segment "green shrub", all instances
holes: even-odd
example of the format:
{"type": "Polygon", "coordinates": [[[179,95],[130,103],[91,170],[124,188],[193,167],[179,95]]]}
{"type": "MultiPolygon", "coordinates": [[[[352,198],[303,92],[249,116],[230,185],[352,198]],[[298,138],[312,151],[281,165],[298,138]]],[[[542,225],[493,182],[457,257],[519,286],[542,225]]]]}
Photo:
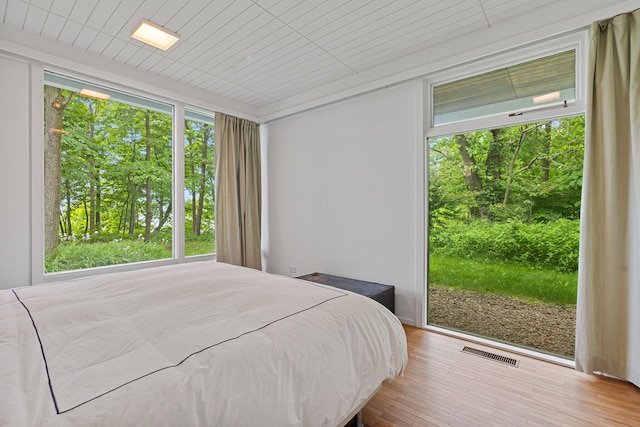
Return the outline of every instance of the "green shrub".
{"type": "Polygon", "coordinates": [[[516,262],[539,268],[549,268],[563,272],[576,272],[578,265],[579,239],[579,220],[560,219],[549,223],[525,223],[510,221],[501,223],[478,220],[468,224],[460,222],[450,223],[445,226],[431,227],[429,239],[431,253],[468,259],[486,259],[516,262]]]}
{"type": "Polygon", "coordinates": [[[147,243],[136,240],[124,240],[120,239],[109,242],[93,242],[71,241],[60,244],[56,253],[46,256],[45,261],[45,273],[65,271],[111,265],[130,263],[171,257],[171,250],[166,248],[164,244],[151,242],[147,243]]]}

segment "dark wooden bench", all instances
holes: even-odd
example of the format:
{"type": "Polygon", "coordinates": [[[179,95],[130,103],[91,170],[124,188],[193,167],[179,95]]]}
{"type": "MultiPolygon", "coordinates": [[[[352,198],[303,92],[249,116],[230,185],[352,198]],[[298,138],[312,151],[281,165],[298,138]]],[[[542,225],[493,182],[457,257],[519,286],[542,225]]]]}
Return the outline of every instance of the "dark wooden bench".
{"type": "Polygon", "coordinates": [[[331,286],[363,295],[368,297],[382,304],[393,313],[395,308],[395,286],[359,280],[315,272],[313,273],[297,277],[300,279],[331,286]]]}

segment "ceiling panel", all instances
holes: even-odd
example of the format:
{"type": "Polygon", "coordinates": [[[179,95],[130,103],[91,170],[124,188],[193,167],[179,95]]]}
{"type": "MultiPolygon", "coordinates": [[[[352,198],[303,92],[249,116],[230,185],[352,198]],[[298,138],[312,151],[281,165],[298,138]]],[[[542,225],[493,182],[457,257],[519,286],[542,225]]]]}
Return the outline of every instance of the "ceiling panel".
{"type": "Polygon", "coordinates": [[[171,61],[173,62],[164,69],[160,71],[159,70],[159,74],[165,77],[169,78],[175,73],[179,71],[183,66],[184,65],[179,62],[175,61],[171,61]]]}
{"type": "Polygon", "coordinates": [[[98,34],[98,31],[88,26],[83,26],[74,43],[74,46],[86,50],[90,45],[98,34]]]}
{"type": "Polygon", "coordinates": [[[158,63],[152,66],[149,70],[149,71],[153,73],[160,74],[161,71],[164,70],[176,62],[172,59],[165,56],[158,62],[158,63]]]}
{"type": "Polygon", "coordinates": [[[64,17],[69,17],[71,11],[73,7],[77,0],[55,0],[52,4],[50,10],[51,13],[64,17]]]}
{"type": "MultiPolygon", "coordinates": [[[[99,0],[81,0],[76,2],[71,10],[69,18],[74,21],[86,25],[87,21],[91,15],[93,11],[97,5],[99,0]]],[[[13,2],[17,0],[9,0],[13,2]]]]}
{"type": "MultiPolygon", "coordinates": [[[[307,13],[300,15],[292,21],[285,21],[294,28],[306,34],[308,34],[319,28],[326,25],[330,25],[335,20],[357,9],[370,2],[370,0],[356,0],[347,2],[336,0],[328,0],[319,4],[308,7],[307,13]]],[[[286,16],[286,10],[282,16],[286,16]]]]}
{"type": "Polygon", "coordinates": [[[142,50],[142,47],[138,44],[127,43],[123,47],[116,55],[114,58],[115,60],[123,63],[127,63],[134,55],[138,54],[138,52],[142,50]]]}
{"type": "MultiPolygon", "coordinates": [[[[113,12],[100,28],[101,32],[114,37],[128,37],[133,27],[139,21],[134,18],[140,14],[139,10],[142,6],[141,2],[137,0],[122,0],[113,11],[113,12]],[[131,29],[127,27],[131,25],[131,29]]],[[[149,3],[145,3],[152,8],[153,5],[149,3]]],[[[151,8],[147,10],[152,10],[151,8]]]]}
{"type": "Polygon", "coordinates": [[[257,7],[248,5],[243,2],[234,2],[211,20],[204,20],[197,32],[193,33],[193,37],[197,42],[181,46],[176,46],[175,52],[172,52],[172,56],[182,61],[189,63],[211,50],[215,50],[219,42],[224,40],[232,34],[238,33],[240,37],[246,37],[247,31],[242,29],[246,25],[251,25],[256,18],[263,13],[261,9],[257,7]]]}
{"type": "Polygon", "coordinates": [[[340,44],[340,40],[349,39],[383,25],[395,14],[402,14],[411,13],[412,10],[418,10],[415,0],[400,0],[394,3],[382,2],[373,2],[369,3],[357,11],[359,13],[353,13],[338,19],[332,27],[328,26],[320,27],[307,35],[324,47],[329,48],[331,43],[340,44]]]}
{"type": "MultiPolygon", "coordinates": [[[[281,2],[281,0],[256,0],[255,3],[267,10],[271,9],[276,4],[281,2]]],[[[297,1],[300,2],[301,0],[297,1]]]]}
{"type": "Polygon", "coordinates": [[[101,30],[110,19],[115,11],[122,2],[119,0],[115,0],[113,1],[99,1],[86,21],[86,26],[90,27],[97,30],[101,30]]]}
{"type": "Polygon", "coordinates": [[[326,1],[319,0],[321,1],[312,2],[301,0],[282,0],[278,1],[274,1],[270,2],[266,1],[256,1],[255,3],[261,7],[265,8],[270,13],[275,16],[280,16],[285,13],[296,8],[300,5],[303,7],[313,7],[313,3],[326,3],[326,1]]]}
{"type": "Polygon", "coordinates": [[[263,13],[252,22],[257,28],[248,35],[241,31],[237,31],[222,40],[215,39],[213,46],[208,46],[208,49],[192,61],[193,65],[199,67],[206,69],[210,72],[222,71],[243,61],[248,63],[255,54],[263,49],[268,45],[276,43],[288,34],[292,32],[283,26],[266,13],[263,13]]]}
{"type": "Polygon", "coordinates": [[[52,1],[53,0],[30,0],[27,2],[42,9],[47,10],[51,7],[52,1]]]}
{"type": "Polygon", "coordinates": [[[218,74],[226,78],[240,80],[250,75],[255,76],[281,64],[286,64],[287,56],[299,55],[301,50],[310,43],[297,34],[292,33],[278,43],[270,45],[257,53],[246,61],[239,61],[236,66],[218,74]]]}
{"type": "Polygon", "coordinates": [[[277,52],[295,49],[299,46],[307,43],[300,36],[287,27],[279,27],[276,31],[263,38],[248,49],[237,51],[233,56],[229,56],[227,61],[210,60],[205,67],[211,72],[215,72],[221,75],[228,75],[228,73],[240,75],[244,71],[254,71],[258,70],[267,63],[277,59],[277,52]]]}
{"type": "MultiPolygon", "coordinates": [[[[334,50],[337,54],[346,57],[351,65],[359,69],[374,66],[388,61],[394,58],[398,58],[420,50],[436,42],[436,38],[440,36],[444,30],[453,32],[459,36],[473,30],[487,27],[484,17],[477,13],[473,13],[473,9],[465,9],[464,3],[459,3],[451,8],[459,12],[454,16],[437,13],[429,16],[428,24],[417,14],[413,17],[406,17],[402,19],[402,28],[390,34],[381,31],[371,32],[371,37],[361,37],[353,41],[360,44],[336,47],[334,50]],[[351,54],[355,49],[358,54],[351,54]]],[[[444,37],[450,38],[450,34],[444,37]]]]}
{"type": "Polygon", "coordinates": [[[113,59],[118,56],[118,55],[124,47],[128,45],[128,41],[122,40],[118,38],[112,38],[110,42],[107,46],[102,53],[103,56],[113,59]]]}
{"type": "MultiPolygon", "coordinates": [[[[515,20],[534,28],[529,17],[536,13],[535,25],[544,26],[571,18],[588,4],[591,10],[617,4],[629,4],[627,0],[394,0],[120,0],[0,0],[0,20],[5,26],[53,40],[72,48],[88,51],[125,65],[191,86],[198,90],[226,96],[256,110],[300,94],[317,92],[338,82],[357,81],[364,75],[384,75],[383,70],[398,71],[394,64],[444,43],[492,31],[504,21],[515,20]],[[165,53],[130,38],[131,30],[143,17],[180,34],[180,41],[165,53]]],[[[517,34],[501,34],[505,37],[517,34]]]]}
{"type": "Polygon", "coordinates": [[[137,68],[150,57],[155,53],[151,50],[145,47],[143,47],[136,52],[136,54],[131,57],[127,62],[127,64],[136,68],[137,68]]]}
{"type": "MultiPolygon", "coordinates": [[[[207,17],[211,18],[221,10],[220,6],[213,7],[214,3],[207,0],[190,0],[169,19],[164,26],[176,32],[181,32],[185,31],[191,34],[203,24],[202,19],[207,17]]],[[[250,4],[249,0],[238,0],[238,6],[246,8],[250,4]]]]}
{"type": "Polygon", "coordinates": [[[140,64],[138,64],[137,68],[143,69],[148,71],[167,58],[161,54],[157,52],[152,52],[149,56],[144,59],[140,64]]]}
{"type": "Polygon", "coordinates": [[[64,25],[58,36],[57,40],[63,42],[67,44],[72,45],[80,33],[82,29],[82,24],[76,22],[71,20],[67,20],[64,25]]]}
{"type": "Polygon", "coordinates": [[[9,0],[5,13],[5,22],[13,25],[23,30],[23,27],[29,6],[29,5],[23,2],[15,0],[9,0]]]}
{"type": "Polygon", "coordinates": [[[43,36],[57,41],[67,21],[64,17],[53,13],[49,13],[46,20],[41,33],[42,37],[43,36]]]}
{"type": "Polygon", "coordinates": [[[29,6],[26,17],[23,29],[40,35],[48,14],[47,11],[34,6],[29,6]]]}
{"type": "MultiPolygon", "coordinates": [[[[447,12],[454,15],[454,19],[458,20],[467,16],[482,11],[476,6],[469,7],[466,1],[448,1],[436,7],[425,7],[425,5],[418,5],[404,9],[399,13],[391,14],[385,21],[385,25],[376,25],[372,28],[368,28],[356,36],[352,35],[345,42],[338,46],[332,47],[332,51],[346,59],[354,50],[359,55],[363,55],[367,50],[371,50],[383,43],[391,43],[405,35],[412,37],[419,37],[413,33],[435,25],[447,17],[447,12]]],[[[402,42],[395,42],[397,47],[403,47],[402,42]]]]}
{"type": "Polygon", "coordinates": [[[101,32],[99,32],[89,46],[87,50],[94,53],[101,54],[110,43],[113,39],[113,37],[101,32]]]}

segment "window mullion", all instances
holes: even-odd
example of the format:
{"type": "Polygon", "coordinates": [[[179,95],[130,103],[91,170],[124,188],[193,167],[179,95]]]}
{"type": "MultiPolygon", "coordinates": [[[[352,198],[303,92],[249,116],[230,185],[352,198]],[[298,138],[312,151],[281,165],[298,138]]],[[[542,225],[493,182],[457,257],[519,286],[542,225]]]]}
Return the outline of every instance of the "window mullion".
{"type": "Polygon", "coordinates": [[[173,249],[174,257],[181,262],[185,259],[185,219],[184,198],[185,188],[184,133],[185,113],[184,104],[175,104],[173,121],[174,119],[173,150],[173,216],[174,220],[173,227],[173,249]]]}

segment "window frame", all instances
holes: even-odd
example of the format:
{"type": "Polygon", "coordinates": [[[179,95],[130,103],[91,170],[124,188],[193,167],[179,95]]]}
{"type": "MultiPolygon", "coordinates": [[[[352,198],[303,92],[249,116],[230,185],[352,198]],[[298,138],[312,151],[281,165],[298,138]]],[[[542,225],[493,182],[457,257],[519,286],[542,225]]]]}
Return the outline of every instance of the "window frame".
{"type": "MultiPolygon", "coordinates": [[[[440,330],[428,324],[428,301],[429,269],[428,247],[429,235],[428,218],[430,211],[428,192],[429,188],[429,166],[428,149],[429,139],[501,127],[508,127],[540,121],[547,119],[569,117],[586,113],[587,82],[589,42],[589,29],[582,29],[562,36],[549,38],[518,47],[511,50],[480,58],[461,64],[443,69],[428,75],[421,79],[423,91],[421,95],[422,119],[422,141],[421,145],[422,185],[420,195],[423,199],[421,205],[422,229],[419,247],[423,250],[421,272],[423,276],[421,296],[416,302],[418,308],[416,316],[416,325],[425,329],[440,330]],[[464,121],[433,127],[433,86],[474,76],[509,66],[565,51],[575,49],[576,102],[566,107],[561,106],[529,111],[521,115],[511,116],[507,114],[464,121]]],[[[522,349],[504,344],[507,349],[528,353],[522,349]]],[[[530,352],[533,357],[541,357],[538,353],[530,352]]],[[[496,342],[485,340],[491,345],[496,345],[496,342]]],[[[458,334],[467,338],[466,334],[458,334]]]]}
{"type": "Polygon", "coordinates": [[[184,167],[184,131],[185,109],[214,117],[216,112],[206,108],[134,88],[114,81],[110,81],[51,66],[34,64],[31,68],[31,94],[32,116],[31,139],[32,143],[31,156],[31,202],[32,210],[31,233],[32,248],[31,265],[31,284],[49,283],[95,275],[134,270],[151,267],[207,260],[216,260],[216,253],[185,256],[184,167]],[[97,267],[60,272],[44,273],[44,134],[43,130],[44,126],[44,99],[45,73],[52,73],[116,91],[172,106],[172,201],[173,205],[172,246],[172,258],[97,267]]]}
{"type": "Polygon", "coordinates": [[[567,117],[583,114],[586,110],[586,78],[588,54],[588,30],[582,30],[565,36],[528,45],[440,71],[425,78],[425,91],[424,95],[425,113],[424,117],[425,139],[442,136],[472,132],[490,128],[505,127],[540,121],[553,117],[567,117]],[[466,120],[458,122],[434,126],[433,121],[433,90],[434,86],[476,76],[489,72],[563,52],[570,50],[575,50],[575,73],[576,101],[565,106],[544,107],[527,111],[522,114],[510,116],[505,114],[466,120]]]}

